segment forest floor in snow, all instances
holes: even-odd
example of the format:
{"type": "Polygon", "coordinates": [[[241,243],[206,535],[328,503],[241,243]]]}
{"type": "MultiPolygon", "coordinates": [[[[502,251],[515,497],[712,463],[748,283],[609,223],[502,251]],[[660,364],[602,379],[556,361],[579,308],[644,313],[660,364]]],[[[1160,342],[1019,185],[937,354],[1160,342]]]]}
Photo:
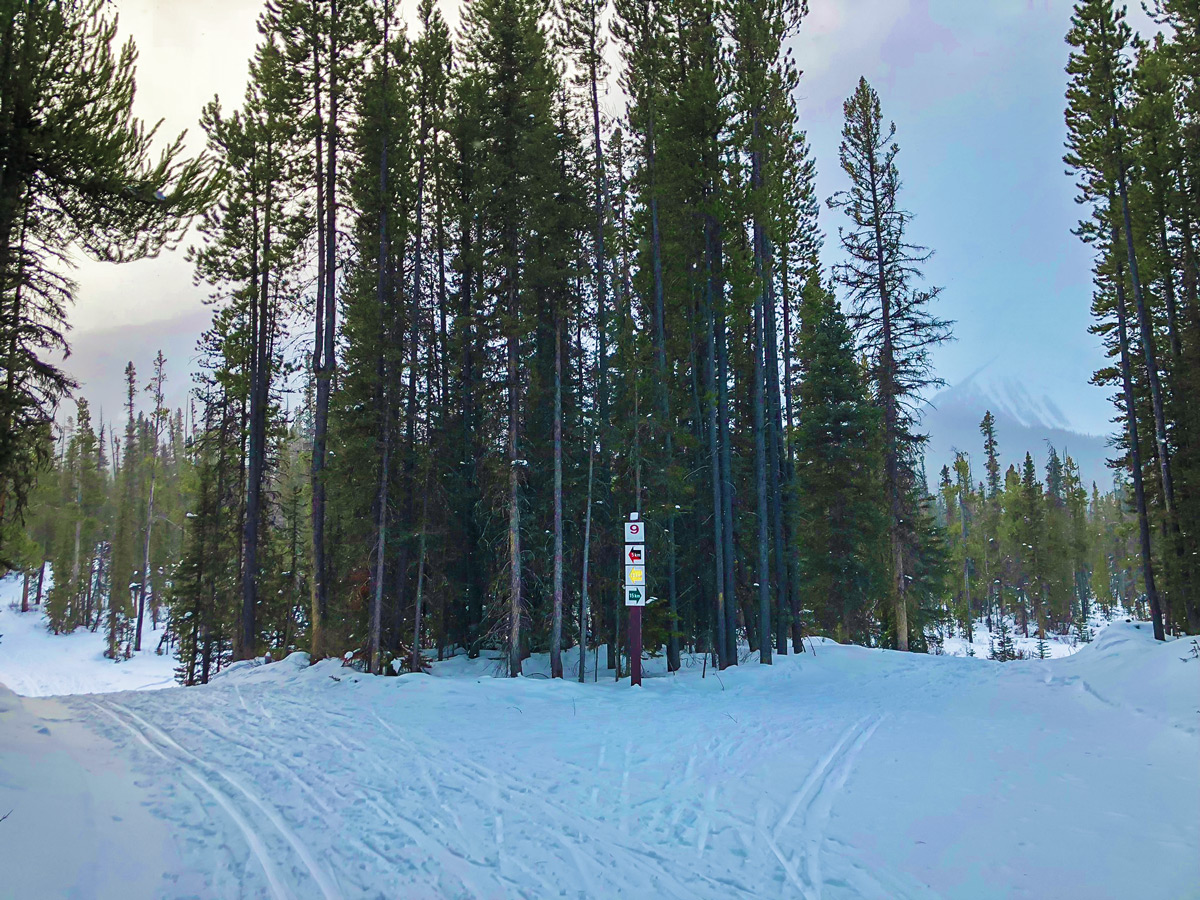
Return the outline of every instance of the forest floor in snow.
{"type": "MultiPolygon", "coordinates": [[[[143,650],[132,655],[130,659],[111,660],[105,657],[106,638],[102,628],[94,632],[82,627],[69,634],[54,635],[47,629],[44,610],[36,605],[24,613],[4,600],[11,596],[12,579],[0,580],[0,683],[19,695],[34,697],[58,695],[160,689],[175,686],[174,669],[177,662],[170,654],[156,654],[166,622],[159,621],[160,629],[153,629],[148,614],[144,623],[143,650]]],[[[19,599],[19,582],[15,592],[19,599]]]]}
{"type": "MultiPolygon", "coordinates": [[[[971,656],[987,659],[995,639],[984,620],[976,620],[973,624],[972,642],[967,640],[964,631],[947,629],[942,638],[942,655],[966,657],[971,656]]],[[[1068,634],[1047,633],[1044,643],[1047,658],[1069,657],[1087,645],[1079,641],[1074,629],[1068,634]]],[[[1029,636],[1023,635],[1010,615],[1008,621],[1013,648],[1025,659],[1036,659],[1038,639],[1036,628],[1031,626],[1029,636]]],[[[1099,611],[1093,611],[1089,618],[1089,626],[1094,636],[1114,621],[1131,621],[1123,614],[1114,616],[1107,621],[1099,611]]],[[[936,652],[931,645],[930,653],[936,652]]]]}
{"type": "MultiPolygon", "coordinates": [[[[330,660],[310,667],[302,653],[271,664],[238,663],[204,687],[25,699],[0,686],[0,817],[0,898],[433,898],[914,898],[1200,898],[1200,663],[1189,639],[1156,645],[1148,627],[1120,621],[1068,658],[995,663],[979,658],[911,655],[815,641],[808,653],[715,673],[696,659],[673,677],[654,659],[641,689],[602,678],[599,683],[497,678],[498,661],[458,657],[434,666],[431,676],[367,677],[330,660]]],[[[14,631],[7,611],[0,615],[0,668],[14,631]]]]}

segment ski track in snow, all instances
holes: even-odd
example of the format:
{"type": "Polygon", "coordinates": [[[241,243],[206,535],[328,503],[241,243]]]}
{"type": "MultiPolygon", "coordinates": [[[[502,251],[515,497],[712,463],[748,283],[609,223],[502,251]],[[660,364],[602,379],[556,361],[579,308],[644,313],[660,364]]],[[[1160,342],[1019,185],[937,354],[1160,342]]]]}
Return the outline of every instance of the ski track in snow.
{"type": "Polygon", "coordinates": [[[1200,841],[1200,781],[1186,764],[1200,749],[1195,681],[1162,681],[1161,672],[1200,675],[1200,666],[1124,627],[1068,659],[1000,665],[978,660],[910,656],[817,642],[812,653],[699,677],[699,671],[649,678],[643,688],[489,677],[487,660],[451,659],[431,675],[371,679],[327,661],[309,669],[296,659],[232,669],[204,688],[62,698],[62,704],[126,756],[189,866],[206,874],[213,900],[332,900],[336,898],[597,898],[871,900],[1014,897],[1126,897],[1136,888],[1143,900],[1199,898],[1200,869],[1187,849],[1200,841]],[[1172,876],[1157,893],[1141,876],[1147,866],[1172,876]],[[1138,866],[1113,869],[1115,845],[1138,866]]]}
{"type": "Polygon", "coordinates": [[[277,900],[290,900],[292,894],[283,886],[268,852],[256,831],[235,807],[227,796],[216,788],[207,778],[180,760],[171,758],[150,740],[144,731],[119,716],[110,708],[93,703],[96,708],[110,717],[134,736],[136,740],[169,765],[174,764],[208,793],[229,816],[243,836],[251,852],[260,865],[267,880],[271,894],[277,900]]]}
{"type": "MultiPolygon", "coordinates": [[[[712,895],[721,885],[749,897],[751,886],[723,874],[676,873],[662,867],[667,858],[639,841],[628,795],[634,768],[645,762],[628,742],[616,772],[602,770],[595,774],[615,779],[606,804],[600,794],[594,821],[570,824],[579,813],[536,782],[536,772],[511,772],[392,725],[375,709],[371,717],[380,727],[368,744],[347,730],[352,718],[327,710],[309,738],[336,750],[317,770],[305,767],[306,795],[324,798],[325,809],[344,815],[347,804],[360,815],[352,844],[369,850],[375,858],[421,874],[409,884],[417,896],[545,896],[566,889],[571,896],[616,896],[628,890],[681,898],[712,895]],[[551,851],[569,864],[563,882],[546,879],[543,857],[551,851]],[[475,822],[490,823],[491,842],[476,841],[475,822]],[[352,792],[338,774],[361,774],[352,792]],[[422,895],[421,887],[436,884],[438,890],[422,895]],[[400,813],[418,809],[419,821],[400,813]],[[512,846],[509,834],[519,835],[520,843],[512,846]],[[490,843],[494,852],[478,855],[490,843]],[[355,764],[339,772],[344,760],[355,764]]],[[[163,717],[161,728],[142,716],[155,714],[135,694],[98,706],[162,760],[176,766],[214,796],[238,826],[248,817],[233,809],[235,802],[256,821],[265,820],[293,849],[312,881],[282,880],[275,870],[288,871],[285,859],[265,848],[261,839],[247,842],[271,884],[272,897],[310,896],[313,881],[327,898],[340,896],[281,811],[272,808],[244,785],[261,781],[257,771],[266,768],[277,778],[280,769],[268,752],[297,736],[273,734],[273,723],[298,721],[315,710],[281,693],[256,698],[276,711],[255,728],[243,728],[251,687],[236,686],[231,690],[210,690],[224,702],[199,714],[163,717]],[[223,760],[221,768],[184,747],[206,746],[205,757],[223,760]],[[248,773],[244,778],[226,771],[235,767],[248,773]],[[138,701],[140,713],[124,703],[138,701]]],[[[707,792],[710,807],[715,797],[715,787],[707,792]]]]}

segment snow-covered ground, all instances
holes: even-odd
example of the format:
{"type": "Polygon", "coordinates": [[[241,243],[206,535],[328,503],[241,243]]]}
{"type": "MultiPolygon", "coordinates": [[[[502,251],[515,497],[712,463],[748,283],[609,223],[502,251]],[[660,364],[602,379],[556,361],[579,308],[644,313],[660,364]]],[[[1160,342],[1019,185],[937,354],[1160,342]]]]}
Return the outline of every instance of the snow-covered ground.
{"type": "Polygon", "coordinates": [[[152,629],[149,614],[145,619],[142,645],[144,649],[127,660],[112,661],[104,657],[106,638],[103,633],[81,628],[68,635],[55,635],[48,631],[43,608],[31,605],[30,612],[20,613],[21,580],[14,575],[0,580],[0,683],[17,694],[34,697],[61,694],[101,693],[162,688],[174,685],[173,671],[176,662],[169,654],[156,655],[162,631],[152,629]]]}
{"type": "Polygon", "coordinates": [[[434,666],[433,676],[363,677],[331,660],[310,667],[302,654],[267,665],[239,664],[205,687],[30,701],[0,691],[0,817],[0,897],[405,898],[889,898],[1200,898],[1200,659],[1190,658],[1190,640],[1156,645],[1148,628],[1119,622],[1069,658],[995,664],[976,659],[911,655],[815,642],[812,652],[703,676],[699,659],[672,677],[654,660],[642,689],[606,680],[602,662],[599,683],[495,678],[497,662],[459,657],[434,666]],[[125,887],[112,875],[124,868],[139,880],[125,887]]]}
{"type": "MultiPolygon", "coordinates": [[[[956,630],[944,636],[942,651],[946,655],[977,658],[983,660],[988,659],[991,635],[984,620],[976,620],[973,624],[973,641],[969,642],[962,631],[956,630]]],[[[1047,658],[1059,658],[1072,655],[1087,644],[1079,641],[1073,630],[1069,635],[1047,633],[1045,641],[1047,658]]],[[[1031,659],[1037,656],[1037,629],[1031,626],[1029,638],[1022,635],[1011,615],[1008,620],[1013,648],[1025,657],[1031,659]]],[[[1112,623],[1099,614],[1089,616],[1089,625],[1094,638],[1112,623]]],[[[1114,616],[1113,621],[1133,622],[1124,615],[1114,616]]]]}

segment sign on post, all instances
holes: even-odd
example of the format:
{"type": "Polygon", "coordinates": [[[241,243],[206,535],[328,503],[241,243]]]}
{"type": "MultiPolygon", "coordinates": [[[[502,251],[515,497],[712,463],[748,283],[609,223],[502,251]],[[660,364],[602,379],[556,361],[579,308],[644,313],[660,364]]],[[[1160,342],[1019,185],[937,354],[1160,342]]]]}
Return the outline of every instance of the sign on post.
{"type": "Polygon", "coordinates": [[[646,578],[645,527],[638,513],[632,512],[624,524],[625,544],[623,564],[625,573],[624,586],[625,604],[629,609],[629,641],[631,685],[641,685],[642,625],[642,610],[647,601],[646,578]]]}
{"type": "Polygon", "coordinates": [[[644,524],[639,518],[637,513],[630,513],[630,520],[625,522],[625,544],[644,543],[644,524]]]}

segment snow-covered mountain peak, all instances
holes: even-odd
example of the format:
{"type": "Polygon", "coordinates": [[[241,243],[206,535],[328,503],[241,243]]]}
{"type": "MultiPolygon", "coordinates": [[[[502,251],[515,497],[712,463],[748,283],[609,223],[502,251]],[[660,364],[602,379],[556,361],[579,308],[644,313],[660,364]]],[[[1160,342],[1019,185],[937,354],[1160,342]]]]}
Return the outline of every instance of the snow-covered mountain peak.
{"type": "Polygon", "coordinates": [[[986,412],[991,411],[994,418],[1002,465],[1017,464],[1029,451],[1041,465],[1047,453],[1047,443],[1063,455],[1070,454],[1079,465],[1085,484],[1094,481],[1104,489],[1112,482],[1112,474],[1105,463],[1110,451],[1106,437],[1088,433],[1089,429],[1077,426],[1068,412],[1046,392],[1032,389],[1020,378],[991,370],[993,360],[983,365],[961,381],[937,394],[923,407],[920,428],[930,436],[925,452],[927,473],[932,482],[941,466],[951,462],[956,451],[967,452],[978,466],[982,467],[983,439],[978,427],[986,412]]]}
{"type": "Polygon", "coordinates": [[[930,404],[935,407],[951,403],[958,406],[991,410],[997,417],[1004,416],[1025,428],[1046,428],[1086,434],[1086,429],[1076,426],[1066,411],[1048,393],[1031,390],[1027,384],[1017,377],[1001,374],[991,369],[993,360],[982,366],[966,378],[939,394],[930,404]]]}

